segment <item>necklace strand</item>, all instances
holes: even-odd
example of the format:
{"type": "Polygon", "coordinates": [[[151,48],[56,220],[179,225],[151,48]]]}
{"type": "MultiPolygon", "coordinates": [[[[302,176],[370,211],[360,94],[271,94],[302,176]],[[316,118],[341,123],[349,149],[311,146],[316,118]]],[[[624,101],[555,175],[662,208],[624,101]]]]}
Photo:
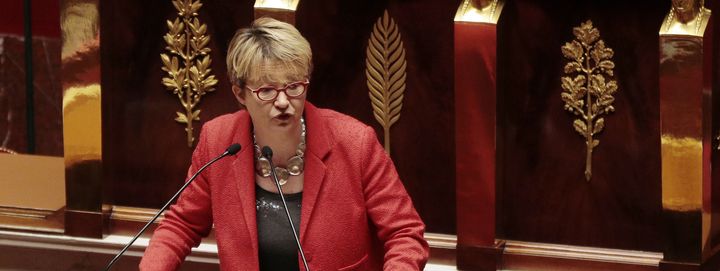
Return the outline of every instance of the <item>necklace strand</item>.
{"type": "MultiPolygon", "coordinates": [[[[302,174],[304,170],[304,155],[306,148],[306,128],[304,118],[301,118],[301,136],[300,141],[294,155],[287,160],[287,167],[276,166],[275,171],[279,184],[282,186],[286,184],[290,176],[298,176],[302,174]]],[[[266,158],[262,156],[260,148],[257,143],[255,135],[253,132],[253,140],[255,155],[255,168],[256,174],[263,177],[267,177],[271,176],[271,170],[270,161],[266,158]]]]}

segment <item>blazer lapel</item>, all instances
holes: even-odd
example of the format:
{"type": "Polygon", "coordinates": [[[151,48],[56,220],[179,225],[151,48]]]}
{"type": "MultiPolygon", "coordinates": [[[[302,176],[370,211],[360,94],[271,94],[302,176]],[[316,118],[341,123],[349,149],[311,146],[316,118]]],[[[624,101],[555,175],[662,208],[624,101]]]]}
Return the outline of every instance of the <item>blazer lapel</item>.
{"type": "Polygon", "coordinates": [[[305,103],[305,116],[307,128],[307,150],[305,156],[305,162],[302,205],[301,214],[300,237],[302,242],[305,240],[305,234],[312,217],[315,205],[322,188],[325,178],[326,167],[324,163],[324,159],[330,150],[333,143],[323,118],[319,114],[318,109],[308,102],[305,103]]]}
{"type": "Polygon", "coordinates": [[[233,175],[233,181],[235,181],[237,186],[240,205],[242,209],[244,221],[248,231],[247,233],[253,248],[254,259],[258,260],[258,243],[257,238],[255,182],[254,167],[254,149],[253,144],[250,139],[251,120],[247,112],[242,112],[238,118],[238,123],[233,141],[241,144],[242,148],[241,152],[237,154],[232,163],[233,175]]]}

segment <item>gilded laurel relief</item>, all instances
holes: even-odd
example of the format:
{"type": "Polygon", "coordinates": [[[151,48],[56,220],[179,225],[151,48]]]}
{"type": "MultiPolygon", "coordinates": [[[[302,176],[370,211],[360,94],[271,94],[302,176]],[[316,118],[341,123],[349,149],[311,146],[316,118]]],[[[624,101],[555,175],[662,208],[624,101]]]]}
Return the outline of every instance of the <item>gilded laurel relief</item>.
{"type": "Polygon", "coordinates": [[[210,70],[211,59],[209,54],[211,49],[207,48],[210,38],[206,33],[207,26],[199,21],[197,12],[202,6],[201,1],[187,0],[173,0],[172,2],[178,13],[178,17],[173,21],[168,20],[167,25],[170,31],[164,36],[169,54],[161,54],[161,58],[164,65],[162,69],[168,75],[161,80],[164,86],[178,97],[185,112],[177,111],[175,121],[186,125],[188,147],[192,147],[194,141],[192,121],[200,121],[199,115],[201,110],[196,108],[204,94],[214,91],[214,87],[218,82],[210,70]]]}
{"type": "Polygon", "coordinates": [[[585,138],[586,150],[586,164],[585,175],[587,182],[592,178],[592,153],[594,148],[598,146],[599,140],[594,137],[604,129],[605,121],[602,116],[616,111],[612,105],[615,100],[613,96],[618,88],[616,81],[612,80],[615,64],[611,59],[614,53],[611,48],[606,47],[604,41],[600,39],[600,32],[594,27],[589,19],[579,27],[573,28],[573,33],[576,39],[565,44],[561,49],[562,53],[568,62],[564,67],[564,72],[568,75],[561,78],[563,91],[561,97],[565,104],[564,108],[579,117],[572,122],[575,130],[585,138]]]}
{"type": "Polygon", "coordinates": [[[400,116],[406,83],[406,63],[404,46],[397,26],[386,10],[381,18],[377,20],[368,42],[366,64],[367,85],[369,89],[369,95],[375,119],[380,123],[384,130],[384,148],[390,154],[390,127],[397,122],[400,116]]]}

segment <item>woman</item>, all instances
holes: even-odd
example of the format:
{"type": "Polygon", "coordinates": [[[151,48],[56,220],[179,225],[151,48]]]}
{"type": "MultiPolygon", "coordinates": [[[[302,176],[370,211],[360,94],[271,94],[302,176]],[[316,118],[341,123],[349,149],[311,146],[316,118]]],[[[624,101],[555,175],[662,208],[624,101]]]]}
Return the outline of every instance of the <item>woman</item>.
{"type": "Polygon", "coordinates": [[[191,174],[235,141],[244,147],[236,156],[221,160],[201,174],[170,209],[155,232],[140,265],[142,270],[175,270],[214,225],[222,270],[300,270],[303,265],[274,182],[269,175],[269,163],[258,153],[261,146],[272,147],[274,165],[283,169],[277,170],[310,270],[422,270],[428,257],[428,245],[423,238],[424,226],[401,182],[391,160],[381,147],[372,128],[348,116],[329,110],[316,108],[306,100],[312,66],[310,45],[292,25],[267,18],[255,20],[250,28],[240,29],[235,35],[228,48],[227,65],[234,95],[245,109],[205,123],[192,158],[191,174]]]}

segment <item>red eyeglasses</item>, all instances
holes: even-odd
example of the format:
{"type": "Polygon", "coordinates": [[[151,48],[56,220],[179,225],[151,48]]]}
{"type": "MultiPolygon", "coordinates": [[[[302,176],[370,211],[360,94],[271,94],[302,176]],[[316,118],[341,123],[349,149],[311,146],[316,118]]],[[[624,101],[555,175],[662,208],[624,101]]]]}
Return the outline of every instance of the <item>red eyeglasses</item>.
{"type": "Polygon", "coordinates": [[[309,79],[305,79],[307,80],[288,83],[284,87],[278,88],[271,86],[263,86],[256,89],[253,89],[248,86],[245,87],[255,94],[260,100],[265,101],[272,101],[277,98],[280,92],[284,92],[288,97],[295,98],[301,96],[306,90],[309,83],[309,79]]]}

